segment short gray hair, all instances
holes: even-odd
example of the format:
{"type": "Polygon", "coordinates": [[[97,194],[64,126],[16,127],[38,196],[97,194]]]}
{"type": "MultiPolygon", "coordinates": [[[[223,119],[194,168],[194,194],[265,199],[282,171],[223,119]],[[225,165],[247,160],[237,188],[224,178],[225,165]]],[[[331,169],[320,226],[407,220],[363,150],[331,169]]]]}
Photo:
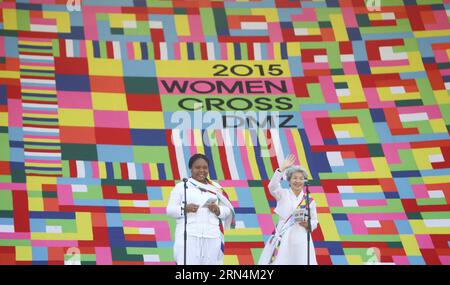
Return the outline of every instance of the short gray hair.
{"type": "Polygon", "coordinates": [[[308,179],[308,175],[305,168],[301,166],[297,165],[296,165],[289,167],[286,171],[286,175],[287,181],[290,181],[291,178],[294,173],[299,172],[303,174],[304,179],[308,179]]]}

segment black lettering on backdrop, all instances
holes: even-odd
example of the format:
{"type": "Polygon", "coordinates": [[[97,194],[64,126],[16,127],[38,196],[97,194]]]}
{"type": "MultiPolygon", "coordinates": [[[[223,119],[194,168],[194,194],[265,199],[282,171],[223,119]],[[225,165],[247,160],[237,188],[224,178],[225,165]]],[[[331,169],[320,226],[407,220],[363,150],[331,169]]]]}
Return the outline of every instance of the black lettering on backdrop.
{"type": "Polygon", "coordinates": [[[267,111],[276,108],[280,110],[290,110],[293,106],[291,98],[287,97],[256,97],[253,101],[248,98],[237,97],[231,98],[201,98],[189,97],[187,98],[183,98],[178,101],[178,106],[182,109],[188,111],[195,111],[194,106],[196,104],[201,104],[205,109],[205,111],[246,111],[254,109],[261,111],[267,111]]]}

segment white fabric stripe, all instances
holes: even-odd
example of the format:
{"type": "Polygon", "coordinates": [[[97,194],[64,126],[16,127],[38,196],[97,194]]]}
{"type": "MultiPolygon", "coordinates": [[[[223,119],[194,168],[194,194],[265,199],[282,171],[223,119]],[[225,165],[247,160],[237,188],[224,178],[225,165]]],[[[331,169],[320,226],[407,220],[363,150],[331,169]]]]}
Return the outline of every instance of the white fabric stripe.
{"type": "Polygon", "coordinates": [[[377,228],[381,227],[381,225],[379,221],[377,220],[366,220],[368,221],[364,221],[365,226],[369,228],[377,228]]]}
{"type": "Polygon", "coordinates": [[[210,60],[215,60],[216,58],[215,59],[215,54],[214,43],[210,42],[207,42],[207,58],[210,60]]]}
{"type": "Polygon", "coordinates": [[[127,166],[128,174],[129,179],[133,179],[133,180],[137,179],[136,168],[135,169],[135,164],[131,162],[127,162],[127,166]]]}
{"type": "Polygon", "coordinates": [[[337,96],[350,96],[350,90],[346,88],[344,89],[336,89],[336,92],[337,96]]]}
{"type": "Polygon", "coordinates": [[[66,45],[66,53],[67,57],[74,57],[74,51],[73,44],[73,40],[69,39],[68,40],[67,39],[65,43],[66,45]]]}
{"type": "Polygon", "coordinates": [[[346,207],[357,207],[359,206],[356,200],[342,200],[343,206],[346,207]]]}
{"type": "Polygon", "coordinates": [[[168,55],[167,44],[166,42],[161,42],[160,45],[160,52],[161,60],[166,60],[168,59],[168,55]]]}
{"type": "Polygon", "coordinates": [[[427,228],[428,227],[450,227],[450,219],[425,219],[424,222],[427,228]]]}
{"type": "Polygon", "coordinates": [[[340,56],[342,62],[354,62],[355,60],[354,55],[352,54],[345,54],[340,56]]]}
{"type": "Polygon", "coordinates": [[[272,142],[271,142],[270,146],[275,148],[275,152],[277,157],[278,165],[281,165],[285,158],[282,147],[280,139],[279,130],[274,128],[271,128],[270,130],[272,142]]]}
{"type": "Polygon", "coordinates": [[[53,56],[49,56],[35,55],[19,55],[19,59],[24,59],[37,60],[48,61],[52,61],[53,63],[54,59],[53,56]]]}
{"type": "Polygon", "coordinates": [[[354,193],[353,186],[349,185],[340,185],[338,186],[337,187],[339,192],[342,193],[354,193]]]}
{"type": "Polygon", "coordinates": [[[116,41],[113,41],[113,47],[114,59],[121,59],[121,51],[120,42],[116,41]]]}
{"type": "Polygon", "coordinates": [[[326,152],[326,155],[328,159],[330,166],[344,166],[344,162],[342,157],[341,152],[337,151],[333,151],[329,152],[326,152]]]}
{"type": "Polygon", "coordinates": [[[295,28],[294,30],[294,34],[298,36],[307,35],[309,34],[307,28],[295,28]]]}
{"type": "Polygon", "coordinates": [[[5,233],[10,233],[14,232],[15,228],[14,230],[14,225],[0,225],[0,232],[5,233]]]}
{"type": "Polygon", "coordinates": [[[314,58],[314,62],[319,63],[327,63],[328,61],[328,56],[326,55],[315,55],[314,58]]]}
{"type": "Polygon", "coordinates": [[[268,28],[268,24],[265,22],[241,22],[241,29],[248,30],[267,30],[268,28]]]}
{"type": "Polygon", "coordinates": [[[443,155],[441,154],[433,154],[428,156],[429,160],[429,162],[434,163],[440,162],[444,162],[445,161],[443,155]]]}
{"type": "Polygon", "coordinates": [[[262,59],[261,44],[259,43],[255,43],[253,44],[254,56],[255,60],[260,60],[262,59]]]}
{"type": "Polygon", "coordinates": [[[433,191],[428,191],[429,197],[432,198],[445,198],[444,194],[442,190],[431,190],[433,191]]]}
{"type": "Polygon", "coordinates": [[[30,29],[31,31],[46,32],[54,32],[54,33],[58,32],[57,30],[57,26],[51,25],[46,25],[32,24],[30,25],[30,29]]]}
{"type": "Polygon", "coordinates": [[[46,128],[30,127],[25,127],[22,129],[26,132],[34,132],[51,133],[59,133],[59,129],[50,129],[46,128]]]}
{"type": "Polygon", "coordinates": [[[125,20],[123,21],[122,22],[123,28],[136,28],[137,26],[137,25],[136,21],[125,20]]]}
{"type": "Polygon", "coordinates": [[[51,109],[55,109],[55,111],[58,107],[58,105],[44,104],[27,103],[23,103],[22,106],[25,110],[28,106],[28,108],[34,108],[51,109]]]}
{"type": "Polygon", "coordinates": [[[390,86],[390,91],[394,94],[402,94],[406,93],[406,91],[404,87],[402,86],[392,86],[391,88],[390,86]]]}
{"type": "Polygon", "coordinates": [[[381,60],[404,60],[408,59],[408,56],[406,52],[394,52],[393,47],[391,46],[382,46],[379,48],[381,60]]]}
{"type": "Polygon", "coordinates": [[[87,185],[74,184],[73,186],[72,184],[72,192],[88,192],[88,190],[87,185]]]}
{"type": "Polygon", "coordinates": [[[394,20],[395,18],[395,14],[392,12],[388,12],[390,13],[381,13],[381,16],[383,20],[394,20]]]}
{"type": "Polygon", "coordinates": [[[50,157],[59,158],[61,157],[61,153],[53,153],[35,152],[24,152],[24,155],[27,157],[50,157]]]}
{"type": "Polygon", "coordinates": [[[159,262],[160,260],[160,259],[159,255],[155,254],[144,254],[143,256],[144,262],[159,262]]]}
{"type": "Polygon", "coordinates": [[[155,229],[153,228],[139,228],[139,233],[142,234],[155,234],[155,229]]]}
{"type": "Polygon", "coordinates": [[[149,207],[149,201],[136,200],[138,201],[133,201],[133,206],[136,207],[140,207],[142,208],[149,207]]]}
{"type": "Polygon", "coordinates": [[[46,232],[49,233],[62,233],[62,227],[60,226],[53,226],[47,225],[46,228],[46,232]]]}
{"type": "Polygon", "coordinates": [[[77,175],[78,173],[77,177],[81,178],[85,178],[86,176],[85,170],[85,166],[83,161],[78,161],[78,160],[76,161],[77,175]]]}
{"type": "Polygon", "coordinates": [[[336,131],[334,132],[337,139],[338,138],[349,138],[351,137],[349,133],[350,132],[343,130],[345,131],[336,131]]]}
{"type": "Polygon", "coordinates": [[[162,21],[149,21],[149,27],[152,28],[161,29],[163,28],[162,21]]]}
{"type": "Polygon", "coordinates": [[[425,112],[423,112],[421,113],[400,114],[399,116],[401,121],[404,122],[422,121],[429,120],[428,114],[425,112]]]}
{"type": "Polygon", "coordinates": [[[22,79],[24,78],[20,79],[20,82],[22,83],[26,83],[43,84],[55,84],[55,80],[39,79],[22,79]]]}
{"type": "Polygon", "coordinates": [[[239,179],[239,175],[237,171],[236,163],[235,162],[235,158],[232,145],[230,142],[230,135],[229,133],[232,129],[227,128],[225,129],[220,130],[222,135],[225,146],[225,150],[229,167],[230,174],[232,179],[235,180],[239,179]]]}

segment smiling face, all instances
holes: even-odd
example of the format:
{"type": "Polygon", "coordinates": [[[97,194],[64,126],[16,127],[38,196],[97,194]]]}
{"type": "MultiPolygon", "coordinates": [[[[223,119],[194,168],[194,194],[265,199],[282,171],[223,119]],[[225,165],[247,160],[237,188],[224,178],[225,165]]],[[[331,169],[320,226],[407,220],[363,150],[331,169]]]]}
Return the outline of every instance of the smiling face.
{"type": "Polygon", "coordinates": [[[298,192],[301,191],[304,185],[304,177],[302,173],[303,172],[294,172],[292,175],[290,180],[289,181],[291,188],[294,192],[298,192]]]}
{"type": "Polygon", "coordinates": [[[194,160],[196,161],[192,164],[191,171],[192,178],[193,178],[198,181],[204,183],[206,183],[206,179],[208,176],[209,171],[208,170],[208,164],[205,160],[200,158],[201,159],[194,160]]]}

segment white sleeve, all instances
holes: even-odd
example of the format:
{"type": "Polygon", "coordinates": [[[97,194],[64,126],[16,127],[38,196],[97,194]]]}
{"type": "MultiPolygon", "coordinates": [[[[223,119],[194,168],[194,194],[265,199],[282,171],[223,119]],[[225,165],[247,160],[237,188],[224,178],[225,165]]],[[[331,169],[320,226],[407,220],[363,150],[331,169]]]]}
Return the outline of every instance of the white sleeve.
{"type": "Polygon", "coordinates": [[[316,202],[314,201],[312,201],[310,205],[311,207],[311,231],[313,231],[317,228],[319,221],[318,222],[317,211],[316,202]]]}
{"type": "Polygon", "coordinates": [[[173,189],[170,194],[168,205],[166,209],[167,215],[170,217],[175,218],[179,218],[183,217],[183,213],[182,209],[183,203],[183,194],[181,190],[179,190],[183,187],[179,187],[178,184],[173,189]]]}
{"type": "Polygon", "coordinates": [[[231,210],[228,207],[224,206],[219,206],[220,210],[220,214],[219,214],[218,218],[223,219],[224,219],[230,215],[231,214],[231,210]]]}
{"type": "Polygon", "coordinates": [[[284,174],[277,169],[274,173],[268,185],[269,190],[271,194],[276,200],[280,200],[282,196],[282,190],[280,182],[284,174]]]}

